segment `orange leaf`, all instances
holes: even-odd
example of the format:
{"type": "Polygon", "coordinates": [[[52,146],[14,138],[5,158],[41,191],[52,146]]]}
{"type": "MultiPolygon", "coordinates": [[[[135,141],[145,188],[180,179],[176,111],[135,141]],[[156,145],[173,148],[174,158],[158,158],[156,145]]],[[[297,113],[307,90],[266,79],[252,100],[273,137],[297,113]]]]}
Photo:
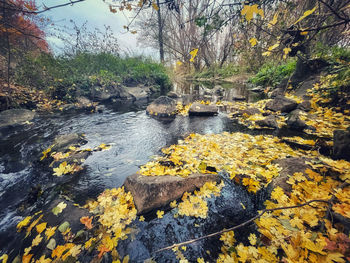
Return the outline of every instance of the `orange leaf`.
{"type": "Polygon", "coordinates": [[[80,218],[80,222],[85,225],[88,229],[92,229],[93,225],[92,227],[92,221],[93,217],[91,217],[93,216],[89,217],[85,216],[87,217],[82,217],[80,218]]]}
{"type": "Polygon", "coordinates": [[[30,261],[33,256],[33,254],[29,254],[27,255],[23,255],[22,259],[22,263],[30,263],[30,261]]]}

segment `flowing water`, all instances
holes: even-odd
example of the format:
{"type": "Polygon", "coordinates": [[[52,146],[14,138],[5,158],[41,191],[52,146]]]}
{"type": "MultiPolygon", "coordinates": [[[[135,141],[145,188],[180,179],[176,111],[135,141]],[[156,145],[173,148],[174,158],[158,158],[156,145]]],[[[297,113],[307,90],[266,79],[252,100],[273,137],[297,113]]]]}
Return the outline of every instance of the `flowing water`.
{"type": "MultiPolygon", "coordinates": [[[[88,142],[83,148],[93,148],[103,143],[112,145],[111,149],[99,152],[94,152],[85,162],[86,170],[79,175],[74,181],[63,185],[60,190],[69,196],[76,202],[83,204],[89,198],[94,198],[106,188],[121,187],[126,177],[136,172],[140,166],[150,160],[151,156],[160,153],[160,149],[175,143],[180,139],[191,133],[205,134],[239,130],[240,128],[223,114],[212,117],[188,117],[178,116],[172,121],[162,121],[147,116],[145,112],[145,105],[133,106],[122,110],[116,105],[110,105],[103,113],[81,114],[70,115],[62,114],[39,115],[32,124],[11,129],[2,133],[0,140],[0,251],[10,237],[8,229],[13,232],[14,225],[22,218],[21,216],[40,208],[41,203],[37,199],[39,192],[43,199],[56,193],[57,187],[54,183],[52,173],[42,170],[38,161],[42,151],[52,144],[54,137],[60,134],[77,133],[84,133],[88,142]]],[[[191,83],[186,85],[175,85],[175,91],[200,98],[208,87],[191,83]]],[[[244,89],[232,88],[226,90],[225,96],[231,96],[235,94],[246,96],[248,98],[255,97],[244,89]]]]}

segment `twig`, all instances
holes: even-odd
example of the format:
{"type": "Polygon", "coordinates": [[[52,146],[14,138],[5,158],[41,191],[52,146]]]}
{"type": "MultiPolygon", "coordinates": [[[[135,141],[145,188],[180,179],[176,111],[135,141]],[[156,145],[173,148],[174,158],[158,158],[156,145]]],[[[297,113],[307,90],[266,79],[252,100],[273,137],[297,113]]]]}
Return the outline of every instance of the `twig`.
{"type": "Polygon", "coordinates": [[[284,207],[280,207],[271,209],[265,209],[263,210],[257,215],[247,221],[233,227],[209,234],[198,238],[179,243],[166,247],[159,249],[151,254],[155,254],[163,251],[168,250],[185,245],[187,245],[208,238],[222,234],[226,232],[232,231],[242,227],[250,223],[259,218],[263,215],[268,212],[273,212],[273,211],[289,209],[298,208],[309,205],[312,203],[317,202],[325,203],[330,204],[330,200],[314,199],[316,200],[311,200],[305,203],[297,205],[284,207]]]}

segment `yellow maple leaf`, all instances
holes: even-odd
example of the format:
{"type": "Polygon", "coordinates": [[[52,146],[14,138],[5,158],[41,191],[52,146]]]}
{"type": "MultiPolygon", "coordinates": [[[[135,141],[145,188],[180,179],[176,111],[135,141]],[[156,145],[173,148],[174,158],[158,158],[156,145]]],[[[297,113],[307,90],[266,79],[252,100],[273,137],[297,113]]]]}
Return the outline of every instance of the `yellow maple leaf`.
{"type": "Polygon", "coordinates": [[[28,225],[32,217],[30,216],[28,216],[25,218],[17,224],[17,228],[16,226],[18,232],[24,227],[28,225]]]}
{"type": "Polygon", "coordinates": [[[158,5],[154,2],[152,2],[152,6],[154,10],[155,9],[157,12],[159,9],[158,5]]]}
{"type": "Polygon", "coordinates": [[[268,22],[268,28],[270,28],[277,23],[278,19],[278,13],[276,13],[271,21],[268,22]]]}
{"type": "Polygon", "coordinates": [[[38,234],[32,241],[32,247],[39,245],[43,238],[42,238],[40,234],[38,234]]]}
{"type": "Polygon", "coordinates": [[[250,42],[252,47],[256,46],[258,42],[256,38],[252,38],[248,41],[250,42]]]}
{"type": "Polygon", "coordinates": [[[251,233],[248,238],[250,242],[250,244],[254,246],[255,244],[256,246],[257,239],[256,235],[252,233],[251,233]]]}
{"type": "Polygon", "coordinates": [[[8,259],[8,255],[7,254],[3,254],[0,258],[1,261],[2,259],[2,263],[7,263],[8,259]]]}
{"type": "Polygon", "coordinates": [[[301,21],[307,17],[309,16],[316,11],[317,7],[316,5],[313,9],[305,11],[303,15],[293,24],[295,24],[301,21]]]}
{"type": "Polygon", "coordinates": [[[37,263],[49,263],[53,261],[49,258],[46,258],[45,255],[42,255],[39,259],[34,262],[37,263]]]}
{"type": "Polygon", "coordinates": [[[45,232],[46,239],[48,240],[54,235],[57,228],[58,227],[48,227],[45,232]]]}
{"type": "Polygon", "coordinates": [[[42,223],[36,226],[36,229],[39,234],[43,232],[45,229],[47,225],[47,223],[45,222],[43,223],[42,223]]]}
{"type": "Polygon", "coordinates": [[[253,4],[255,5],[244,5],[243,10],[242,8],[241,15],[244,16],[245,16],[246,20],[249,22],[253,19],[254,15],[254,14],[261,15],[259,16],[264,17],[264,13],[262,9],[259,9],[257,4],[253,4]]]}
{"type": "Polygon", "coordinates": [[[193,62],[195,57],[196,57],[198,52],[198,48],[197,48],[189,52],[189,53],[191,56],[190,62],[193,62]]]}
{"type": "Polygon", "coordinates": [[[158,218],[161,218],[159,219],[163,218],[164,212],[165,211],[158,210],[156,213],[158,218]]]}
{"type": "Polygon", "coordinates": [[[91,247],[92,243],[92,242],[96,240],[96,238],[90,238],[89,240],[85,242],[84,246],[87,250],[88,249],[91,247]]]}

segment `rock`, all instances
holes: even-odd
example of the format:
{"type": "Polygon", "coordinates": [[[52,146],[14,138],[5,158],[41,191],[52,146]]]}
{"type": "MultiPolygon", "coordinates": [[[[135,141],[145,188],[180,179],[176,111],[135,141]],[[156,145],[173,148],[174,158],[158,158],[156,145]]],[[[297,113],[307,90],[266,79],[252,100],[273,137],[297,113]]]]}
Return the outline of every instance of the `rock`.
{"type": "Polygon", "coordinates": [[[299,109],[303,111],[308,112],[311,110],[311,105],[310,101],[306,100],[304,101],[297,106],[297,109],[299,109]]]}
{"type": "Polygon", "coordinates": [[[247,108],[241,111],[242,115],[245,114],[250,115],[259,114],[260,112],[261,111],[257,108],[252,107],[248,108],[247,108]]]}
{"type": "Polygon", "coordinates": [[[132,99],[133,97],[132,95],[127,92],[125,88],[117,84],[112,84],[108,86],[97,86],[93,87],[91,94],[91,99],[94,101],[106,101],[114,99],[132,99]]]}
{"type": "Polygon", "coordinates": [[[265,107],[267,109],[276,112],[278,111],[283,112],[288,112],[292,111],[296,108],[298,104],[295,101],[282,96],[277,96],[276,98],[268,102],[265,107]]]}
{"type": "Polygon", "coordinates": [[[232,100],[246,100],[246,97],[243,95],[235,94],[237,95],[233,95],[232,98],[232,100]]]}
{"type": "Polygon", "coordinates": [[[96,112],[101,113],[102,113],[106,110],[106,106],[102,105],[97,105],[95,108],[96,112]]]}
{"type": "Polygon", "coordinates": [[[85,97],[81,97],[83,96],[77,98],[77,102],[81,105],[87,107],[92,105],[92,101],[89,99],[85,97]]]}
{"type": "Polygon", "coordinates": [[[71,146],[75,146],[84,144],[87,142],[81,134],[73,133],[74,134],[69,134],[56,136],[56,137],[54,140],[54,145],[52,149],[52,152],[56,151],[57,152],[63,152],[71,146]]]}
{"type": "Polygon", "coordinates": [[[290,193],[292,190],[292,186],[286,182],[289,178],[289,175],[293,175],[294,173],[301,172],[305,175],[305,170],[309,168],[309,169],[313,168],[309,165],[305,163],[310,159],[304,158],[299,158],[293,157],[291,158],[280,159],[273,161],[274,164],[278,164],[282,169],[279,176],[273,179],[271,183],[269,185],[269,189],[271,190],[277,187],[281,187],[285,192],[286,193],[290,193]]]}
{"type": "Polygon", "coordinates": [[[137,86],[135,87],[128,87],[126,90],[128,93],[132,95],[135,99],[136,100],[143,100],[148,98],[151,93],[150,89],[148,87],[142,86],[137,86]]]}
{"type": "Polygon", "coordinates": [[[206,182],[211,181],[219,181],[219,176],[215,174],[194,174],[184,178],[183,177],[166,175],[162,176],[144,176],[139,174],[135,174],[128,177],[124,184],[126,190],[131,192],[139,215],[141,214],[166,205],[172,201],[178,199],[186,192],[191,192],[200,187],[206,182]]]}
{"type": "Polygon", "coordinates": [[[176,99],[176,98],[180,98],[180,95],[178,94],[174,91],[169,91],[167,94],[168,97],[176,99]]]}
{"type": "Polygon", "coordinates": [[[250,89],[252,92],[260,93],[264,92],[264,88],[261,86],[257,86],[250,89]]]}
{"type": "Polygon", "coordinates": [[[278,128],[278,124],[276,120],[276,116],[274,115],[270,115],[265,118],[266,119],[256,121],[255,123],[260,126],[263,127],[274,128],[278,128]]]}
{"type": "Polygon", "coordinates": [[[336,130],[334,131],[333,142],[334,142],[333,147],[333,158],[338,159],[344,159],[348,161],[350,161],[350,129],[349,127],[346,131],[344,130],[336,130]]]}
{"type": "Polygon", "coordinates": [[[217,106],[213,105],[209,105],[198,103],[193,103],[190,108],[189,111],[189,115],[192,116],[212,116],[217,114],[218,113],[218,109],[217,106]]]}
{"type": "MultiPolygon", "coordinates": [[[[243,115],[244,114],[245,114],[249,116],[256,114],[260,114],[260,110],[257,108],[252,107],[244,109],[245,110],[242,110],[238,108],[234,107],[230,107],[230,112],[233,112],[232,117],[238,117],[243,115]]],[[[228,111],[227,108],[226,111],[228,111]]]]}
{"type": "Polygon", "coordinates": [[[279,96],[283,96],[284,94],[284,89],[280,88],[277,88],[273,90],[268,94],[268,98],[275,98],[279,96]]]}
{"type": "Polygon", "coordinates": [[[173,99],[166,96],[161,96],[152,102],[146,109],[147,114],[154,116],[161,117],[175,117],[176,113],[176,101],[173,99]]]}
{"type": "Polygon", "coordinates": [[[23,109],[9,109],[11,110],[7,110],[0,112],[0,128],[6,127],[9,126],[13,126],[22,125],[27,123],[33,120],[35,116],[35,112],[29,110],[23,109]]]}
{"type": "Polygon", "coordinates": [[[297,109],[290,113],[288,118],[286,122],[287,123],[287,127],[292,130],[300,131],[304,130],[307,126],[301,119],[300,121],[299,115],[301,111],[297,109]]]}
{"type": "Polygon", "coordinates": [[[219,96],[223,96],[225,91],[225,90],[222,86],[218,85],[214,85],[216,86],[212,89],[212,94],[219,96]]]}

